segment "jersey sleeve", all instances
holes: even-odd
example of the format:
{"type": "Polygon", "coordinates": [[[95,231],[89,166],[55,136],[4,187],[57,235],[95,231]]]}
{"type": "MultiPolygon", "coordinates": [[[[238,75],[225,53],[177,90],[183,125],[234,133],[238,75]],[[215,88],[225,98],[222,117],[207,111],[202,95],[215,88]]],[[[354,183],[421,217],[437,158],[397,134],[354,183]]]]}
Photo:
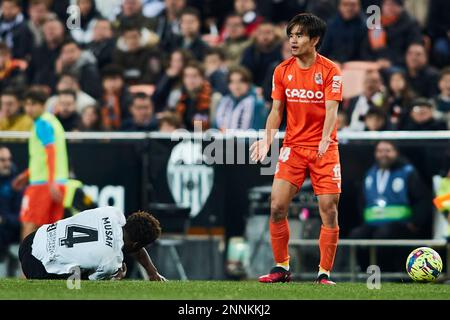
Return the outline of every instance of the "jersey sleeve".
{"type": "Polygon", "coordinates": [[[45,146],[55,143],[55,137],[54,130],[50,123],[44,120],[41,119],[36,122],[36,133],[38,138],[44,147],[45,146]]]}
{"type": "Polygon", "coordinates": [[[126,221],[126,219],[122,211],[114,207],[108,207],[106,208],[110,211],[109,214],[115,217],[115,218],[119,224],[119,225],[123,227],[125,225],[126,221]]]}
{"type": "Polygon", "coordinates": [[[108,280],[114,277],[117,273],[119,269],[122,265],[122,263],[117,261],[116,259],[112,259],[106,263],[99,266],[95,272],[89,275],[89,280],[108,280]]]}
{"type": "Polygon", "coordinates": [[[277,66],[274,71],[274,72],[272,80],[272,92],[271,96],[273,100],[278,100],[283,101],[285,97],[285,89],[282,82],[282,71],[280,67],[281,66],[277,66]]]}
{"type": "Polygon", "coordinates": [[[342,101],[342,74],[340,70],[337,66],[333,66],[328,74],[327,78],[325,82],[325,100],[329,100],[342,101]]]}

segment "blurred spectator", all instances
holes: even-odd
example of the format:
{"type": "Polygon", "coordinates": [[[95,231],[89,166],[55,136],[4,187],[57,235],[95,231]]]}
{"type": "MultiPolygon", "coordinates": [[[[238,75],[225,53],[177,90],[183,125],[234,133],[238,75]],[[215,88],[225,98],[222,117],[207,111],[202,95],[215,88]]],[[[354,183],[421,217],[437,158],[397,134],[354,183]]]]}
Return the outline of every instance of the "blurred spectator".
{"type": "Polygon", "coordinates": [[[116,45],[116,40],[114,37],[112,28],[110,20],[104,19],[96,19],[93,29],[92,37],[92,41],[87,44],[86,48],[96,57],[97,63],[99,70],[100,70],[105,66],[112,63],[112,56],[114,49],[116,45]]]}
{"type": "Polygon", "coordinates": [[[170,96],[173,91],[179,89],[182,83],[182,72],[184,68],[190,61],[194,59],[191,53],[184,49],[178,49],[171,53],[169,60],[168,65],[165,69],[165,73],[158,82],[156,86],[155,91],[152,96],[152,99],[155,107],[155,111],[159,112],[165,109],[169,106],[175,106],[176,101],[169,101],[170,96]]]}
{"type": "Polygon", "coordinates": [[[177,92],[173,92],[173,95],[178,96],[177,102],[175,108],[176,111],[179,115],[185,128],[190,131],[194,131],[194,125],[199,126],[203,129],[208,129],[210,126],[210,114],[211,110],[214,110],[217,103],[220,98],[220,94],[214,93],[211,86],[205,77],[205,72],[203,68],[199,63],[191,62],[183,69],[183,87],[177,92]]]}
{"type": "Polygon", "coordinates": [[[257,96],[256,91],[252,84],[251,74],[246,68],[237,66],[229,70],[228,83],[230,93],[225,96],[218,102],[215,120],[216,127],[223,131],[229,129],[236,129],[243,130],[254,129],[256,130],[264,128],[267,115],[263,99],[257,96]]]}
{"type": "Polygon", "coordinates": [[[208,80],[215,91],[221,93],[222,95],[227,93],[228,90],[227,85],[227,70],[225,64],[225,58],[223,50],[219,48],[210,48],[206,53],[204,61],[206,75],[208,80]]]}
{"type": "Polygon", "coordinates": [[[139,28],[144,28],[148,30],[155,30],[156,28],[155,21],[151,19],[144,16],[142,12],[142,0],[123,0],[121,8],[121,13],[116,17],[115,26],[118,31],[125,25],[129,24],[130,22],[139,26],[139,28]]]}
{"type": "Polygon", "coordinates": [[[180,27],[181,35],[178,36],[173,43],[171,49],[182,48],[189,50],[198,61],[203,61],[208,46],[201,38],[200,30],[201,24],[200,14],[198,10],[191,7],[187,7],[181,12],[180,17],[180,27]]]}
{"type": "Polygon", "coordinates": [[[138,93],[133,96],[132,103],[130,107],[130,111],[131,117],[123,121],[120,131],[156,131],[158,128],[158,121],[155,116],[152,102],[149,96],[143,93],[138,93]]]}
{"type": "Polygon", "coordinates": [[[323,43],[321,47],[321,53],[330,59],[341,63],[354,60],[364,60],[362,44],[367,41],[367,32],[366,17],[362,14],[360,0],[339,0],[338,12],[332,20],[328,22],[327,29],[323,43]]]}
{"type": "Polygon", "coordinates": [[[439,67],[443,67],[450,64],[450,20],[447,13],[450,12],[450,1],[446,0],[431,0],[429,4],[427,27],[427,31],[431,38],[432,42],[432,56],[435,64],[439,67]]]}
{"type": "Polygon", "coordinates": [[[81,122],[79,128],[80,131],[102,131],[103,127],[102,129],[100,118],[101,120],[99,109],[94,105],[86,107],[82,112],[81,115],[81,122]]]}
{"type": "Polygon", "coordinates": [[[409,115],[409,109],[413,100],[415,95],[410,88],[404,73],[400,71],[396,71],[390,74],[389,81],[389,85],[387,91],[386,106],[385,108],[388,114],[389,118],[389,122],[392,129],[398,129],[404,126],[405,122],[409,115]]]}
{"type": "Polygon", "coordinates": [[[439,118],[441,118],[446,121],[449,129],[450,127],[450,66],[442,70],[440,75],[439,84],[440,93],[434,98],[434,102],[436,106],[436,110],[439,118]]]}
{"type": "Polygon", "coordinates": [[[7,88],[1,91],[0,98],[0,131],[29,131],[34,123],[31,118],[24,114],[24,112],[21,106],[21,102],[17,92],[13,89],[7,88]]]}
{"type": "Polygon", "coordinates": [[[241,63],[250,70],[256,86],[260,87],[262,84],[268,68],[273,62],[281,60],[281,43],[275,32],[275,27],[272,23],[264,22],[259,25],[255,33],[254,43],[244,51],[241,63]]]}
{"type": "Polygon", "coordinates": [[[46,0],[31,0],[29,4],[28,10],[29,20],[26,22],[28,29],[31,33],[33,41],[29,44],[33,47],[38,47],[42,45],[44,41],[44,37],[43,26],[49,13],[46,0]]]}
{"type": "Polygon", "coordinates": [[[181,121],[179,116],[176,112],[166,111],[161,113],[160,113],[158,117],[159,121],[159,132],[170,133],[171,133],[180,128],[181,128],[181,121]]]}
{"type": "Polygon", "coordinates": [[[378,108],[373,108],[368,110],[368,111],[364,117],[365,131],[379,131],[390,130],[390,128],[388,124],[386,119],[386,115],[382,109],[378,108]]]}
{"type": "Polygon", "coordinates": [[[380,28],[369,29],[368,33],[369,45],[369,52],[371,60],[378,60],[379,65],[382,69],[389,68],[393,65],[402,65],[404,61],[404,57],[407,49],[412,43],[418,43],[422,42],[422,37],[418,23],[404,8],[404,0],[383,0],[381,10],[381,24],[380,28]]]}
{"type": "Polygon", "coordinates": [[[57,79],[55,67],[55,63],[60,55],[61,47],[64,41],[65,36],[64,31],[64,25],[54,16],[47,18],[43,26],[44,38],[44,42],[39,46],[34,48],[32,54],[30,65],[28,69],[31,84],[45,85],[54,90],[57,79]]]}
{"type": "MultiPolygon", "coordinates": [[[[366,173],[363,190],[363,224],[351,231],[350,238],[355,239],[413,239],[429,237],[432,213],[431,200],[432,196],[431,192],[422,180],[414,167],[402,159],[396,146],[391,141],[381,141],[376,144],[375,151],[375,158],[376,162],[366,173]]],[[[404,263],[404,259],[392,259],[398,255],[392,254],[391,249],[384,249],[386,254],[379,254],[380,260],[380,265],[384,270],[404,263]]],[[[366,270],[368,263],[367,249],[359,251],[361,270],[366,270]]]]}
{"type": "Polygon", "coordinates": [[[131,102],[131,96],[125,83],[123,74],[123,70],[120,66],[114,65],[107,65],[102,71],[102,75],[103,97],[100,109],[102,127],[106,130],[115,130],[120,128],[121,126],[122,119],[126,119],[129,115],[128,108],[131,102]]]}
{"type": "Polygon", "coordinates": [[[348,115],[344,110],[340,109],[338,110],[337,119],[337,130],[340,131],[348,131],[349,127],[349,122],[348,115]]]}
{"type": "Polygon", "coordinates": [[[118,45],[118,47],[113,53],[113,63],[119,65],[124,68],[124,76],[125,80],[128,85],[146,83],[155,83],[159,78],[161,73],[159,53],[156,48],[156,43],[153,43],[153,48],[147,46],[138,25],[134,24],[123,25],[122,34],[123,46],[118,45]],[[150,59],[156,59],[158,63],[150,63],[150,59]]]}
{"type": "Polygon", "coordinates": [[[256,0],[234,0],[234,9],[236,13],[242,16],[245,26],[245,32],[247,36],[251,36],[258,28],[259,24],[263,22],[263,17],[258,14],[257,11],[256,0]]]}
{"type": "Polygon", "coordinates": [[[81,117],[76,108],[76,92],[72,90],[69,89],[58,92],[58,99],[57,103],[55,107],[55,115],[60,122],[66,132],[77,131],[81,124],[81,117]]]}
{"type": "Polygon", "coordinates": [[[7,47],[5,43],[0,42],[0,90],[6,87],[10,87],[23,88],[26,84],[27,81],[25,71],[27,64],[24,60],[13,59],[11,56],[11,50],[7,47]]]}
{"type": "Polygon", "coordinates": [[[345,102],[345,109],[349,115],[350,123],[349,128],[354,131],[360,131],[364,130],[364,117],[369,110],[369,109],[382,107],[385,99],[383,89],[384,91],[382,79],[378,71],[374,70],[371,70],[366,73],[363,86],[363,93],[359,96],[350,99],[349,101],[345,102]]]}
{"type": "MultiPolygon", "coordinates": [[[[273,76],[275,68],[283,61],[288,59],[292,56],[290,42],[289,44],[289,39],[285,39],[282,44],[281,51],[281,59],[273,62],[271,64],[267,69],[263,82],[262,86],[263,90],[263,93],[265,101],[270,102],[272,101],[271,94],[272,92],[273,76]]],[[[284,118],[283,123],[285,120],[284,118]]]]}
{"type": "Polygon", "coordinates": [[[438,93],[438,89],[437,85],[439,73],[436,69],[428,64],[426,49],[424,45],[415,43],[410,45],[407,50],[406,57],[407,79],[412,89],[417,95],[429,98],[432,97],[438,93]]]}
{"type": "Polygon", "coordinates": [[[80,12],[80,28],[73,28],[69,31],[72,37],[79,45],[83,47],[88,44],[93,40],[93,30],[95,26],[97,19],[103,18],[102,17],[98,10],[97,11],[95,0],[77,0],[76,3],[78,5],[80,12]]]}
{"type": "Polygon", "coordinates": [[[145,16],[150,18],[158,16],[164,9],[165,5],[163,0],[142,0],[142,4],[143,6],[142,11],[144,15],[145,16]]]}
{"type": "Polygon", "coordinates": [[[12,54],[14,58],[22,59],[27,57],[31,53],[32,38],[31,34],[27,29],[25,20],[19,0],[3,0],[1,4],[0,27],[0,41],[5,42],[8,47],[12,50],[12,54]]]}
{"type": "Polygon", "coordinates": [[[424,98],[419,98],[414,100],[412,104],[412,108],[410,110],[410,114],[407,120],[405,125],[402,130],[416,131],[427,130],[425,131],[434,130],[447,130],[447,126],[444,121],[435,119],[433,113],[433,104],[424,98]]]}
{"type": "Polygon", "coordinates": [[[78,44],[73,40],[68,40],[61,46],[61,52],[56,62],[56,72],[59,76],[63,72],[70,72],[74,74],[78,77],[81,89],[94,98],[98,100],[101,96],[101,84],[100,77],[95,57],[93,54],[85,50],[81,50],[78,44]]]}
{"type": "Polygon", "coordinates": [[[17,170],[12,160],[12,156],[10,150],[4,146],[0,146],[0,262],[4,259],[6,253],[9,245],[20,242],[20,228],[19,215],[22,196],[21,192],[14,191],[11,184],[17,174],[17,170]]]}
{"type": "Polygon", "coordinates": [[[319,17],[325,21],[326,21],[330,20],[337,10],[337,1],[335,0],[308,0],[307,3],[306,12],[309,12],[319,17]]]}
{"type": "Polygon", "coordinates": [[[228,65],[236,65],[240,63],[244,50],[251,45],[251,39],[247,36],[245,28],[244,21],[241,15],[237,14],[230,14],[225,20],[223,36],[223,42],[222,47],[225,51],[226,59],[228,65]]]}
{"type": "Polygon", "coordinates": [[[156,32],[159,37],[160,41],[160,47],[163,51],[168,52],[171,48],[171,46],[177,36],[180,35],[179,19],[181,11],[186,7],[186,0],[164,0],[165,8],[155,19],[156,21],[156,32]]]}
{"type": "MultiPolygon", "coordinates": [[[[60,74],[60,76],[56,87],[57,93],[66,90],[72,90],[76,92],[76,109],[79,114],[88,106],[95,105],[97,101],[92,97],[80,89],[80,87],[77,76],[69,72],[64,72],[60,74]]],[[[58,98],[58,94],[57,94],[47,99],[46,105],[46,111],[54,114],[55,106],[57,103],[58,98]]]]}

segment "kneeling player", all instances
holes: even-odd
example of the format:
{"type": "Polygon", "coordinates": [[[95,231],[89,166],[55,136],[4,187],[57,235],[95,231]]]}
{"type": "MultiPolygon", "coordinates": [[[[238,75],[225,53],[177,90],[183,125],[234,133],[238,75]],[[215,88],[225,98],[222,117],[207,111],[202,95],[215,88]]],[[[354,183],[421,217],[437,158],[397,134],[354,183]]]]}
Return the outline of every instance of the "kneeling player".
{"type": "Polygon", "coordinates": [[[135,212],[126,219],[122,212],[113,207],[102,207],[96,209],[83,211],[75,216],[54,223],[44,225],[24,239],[20,247],[19,254],[23,272],[27,279],[66,279],[74,274],[79,267],[81,278],[93,280],[120,279],[126,275],[126,267],[123,261],[123,253],[132,254],[146,270],[150,280],[161,281],[166,280],[157,271],[144,247],[154,242],[160,236],[161,232],[159,221],[146,212],[135,212]]]}

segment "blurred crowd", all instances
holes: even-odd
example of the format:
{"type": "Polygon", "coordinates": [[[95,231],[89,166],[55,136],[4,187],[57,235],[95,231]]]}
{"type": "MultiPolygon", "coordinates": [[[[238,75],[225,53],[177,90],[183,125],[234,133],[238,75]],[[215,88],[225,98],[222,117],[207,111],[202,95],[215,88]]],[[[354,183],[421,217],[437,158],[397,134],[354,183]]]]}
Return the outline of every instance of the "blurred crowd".
{"type": "MultiPolygon", "coordinates": [[[[2,0],[1,4],[0,31],[0,130],[29,131],[33,121],[24,114],[21,95],[29,88],[43,89],[48,95],[46,109],[57,116],[66,131],[157,131],[170,132],[178,128],[194,129],[194,121],[200,121],[203,128],[232,129],[262,129],[271,104],[272,73],[276,65],[291,55],[285,31],[286,21],[299,12],[312,12],[328,22],[328,29],[320,53],[338,63],[344,72],[351,61],[364,61],[364,76],[355,96],[347,96],[339,110],[339,130],[446,130],[450,124],[450,18],[450,1],[444,0],[230,0],[226,1],[194,0],[2,0]],[[367,6],[377,4],[382,12],[376,28],[368,28],[367,6]]],[[[346,90],[353,92],[350,82],[346,90]]]]}

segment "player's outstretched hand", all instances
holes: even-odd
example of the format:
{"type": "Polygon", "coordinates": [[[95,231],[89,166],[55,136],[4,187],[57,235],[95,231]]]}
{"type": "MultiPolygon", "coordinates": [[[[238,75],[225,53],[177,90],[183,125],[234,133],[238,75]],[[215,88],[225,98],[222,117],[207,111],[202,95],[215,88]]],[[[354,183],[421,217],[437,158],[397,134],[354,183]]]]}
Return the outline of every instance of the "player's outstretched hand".
{"type": "Polygon", "coordinates": [[[122,265],[122,267],[118,270],[117,275],[112,279],[117,280],[121,280],[125,277],[127,272],[127,268],[125,262],[123,262],[122,265]]]}
{"type": "Polygon", "coordinates": [[[251,155],[251,159],[256,162],[264,160],[267,154],[269,149],[269,145],[267,141],[265,139],[261,139],[261,140],[256,141],[251,145],[250,149],[251,155]]]}

